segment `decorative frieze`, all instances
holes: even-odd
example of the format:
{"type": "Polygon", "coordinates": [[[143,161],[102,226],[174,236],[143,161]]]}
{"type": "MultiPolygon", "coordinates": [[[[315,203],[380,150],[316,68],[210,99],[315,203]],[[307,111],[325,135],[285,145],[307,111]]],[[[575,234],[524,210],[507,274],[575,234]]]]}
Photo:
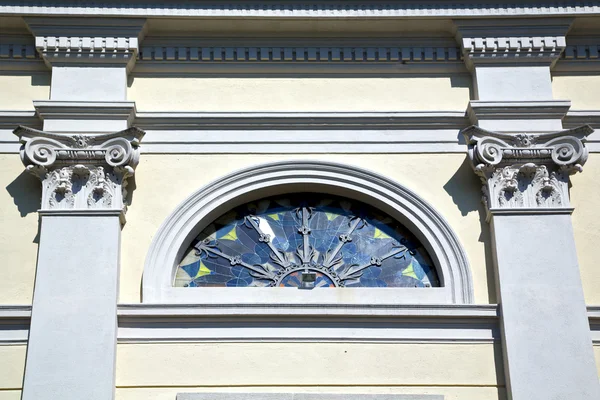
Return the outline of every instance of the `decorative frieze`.
{"type": "Polygon", "coordinates": [[[106,209],[126,211],[128,178],[132,177],[139,160],[139,143],[145,132],[137,128],[130,128],[121,132],[99,135],[79,134],[75,135],[55,134],[20,126],[14,132],[19,138],[22,145],[20,153],[22,160],[28,171],[37,176],[42,182],[43,187],[41,206],[41,210],[70,209],[76,210],[89,209],[106,209]]]}
{"type": "Polygon", "coordinates": [[[13,44],[7,43],[3,44],[0,44],[0,59],[34,59],[39,58],[36,52],[35,46],[31,44],[27,44],[15,43],[13,44]]]}
{"type": "Polygon", "coordinates": [[[317,47],[295,46],[249,46],[226,47],[214,46],[205,47],[195,46],[146,46],[141,49],[140,59],[144,61],[180,61],[213,62],[389,62],[418,61],[429,62],[440,61],[444,62],[461,60],[459,49],[452,47],[406,47],[384,46],[377,47],[355,46],[331,46],[317,47]]]}
{"type": "Polygon", "coordinates": [[[542,134],[507,134],[488,131],[473,125],[463,131],[468,145],[468,153],[475,171],[482,180],[483,201],[489,212],[503,209],[518,210],[570,208],[568,189],[569,175],[580,172],[588,157],[588,151],[584,144],[587,136],[594,131],[588,124],[574,129],[559,132],[542,134]]]}
{"type": "Polygon", "coordinates": [[[573,59],[582,60],[598,60],[600,57],[600,45],[596,44],[583,44],[581,45],[570,45],[566,46],[564,53],[562,58],[569,60],[575,60],[573,59]]]}

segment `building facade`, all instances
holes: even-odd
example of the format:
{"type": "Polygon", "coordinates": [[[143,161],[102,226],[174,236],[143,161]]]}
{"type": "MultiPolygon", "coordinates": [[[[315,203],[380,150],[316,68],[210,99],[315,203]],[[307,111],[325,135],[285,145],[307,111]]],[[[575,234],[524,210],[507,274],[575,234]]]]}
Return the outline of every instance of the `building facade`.
{"type": "Polygon", "coordinates": [[[4,190],[0,191],[0,400],[277,399],[464,400],[600,399],[600,270],[595,256],[600,239],[600,125],[600,2],[531,1],[527,2],[347,1],[113,2],[0,2],[0,176],[4,190]]]}

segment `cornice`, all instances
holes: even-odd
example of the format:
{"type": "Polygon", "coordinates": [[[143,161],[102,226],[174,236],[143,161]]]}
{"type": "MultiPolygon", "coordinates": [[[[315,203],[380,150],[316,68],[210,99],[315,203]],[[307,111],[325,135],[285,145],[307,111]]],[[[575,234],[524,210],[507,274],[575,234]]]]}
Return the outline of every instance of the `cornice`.
{"type": "Polygon", "coordinates": [[[262,17],[295,18],[338,18],[342,17],[363,18],[408,17],[495,17],[504,16],[508,17],[574,15],[600,15],[600,6],[594,1],[582,1],[575,4],[571,1],[542,1],[506,4],[506,2],[483,2],[479,0],[466,0],[458,4],[440,0],[408,1],[371,1],[359,0],[335,1],[317,0],[309,2],[303,1],[246,1],[236,0],[221,2],[212,0],[188,2],[178,1],[157,1],[131,2],[127,3],[105,0],[88,5],[56,0],[50,5],[41,5],[35,0],[19,0],[0,6],[0,13],[5,15],[112,16],[132,17],[136,16],[177,17],[262,17]]]}

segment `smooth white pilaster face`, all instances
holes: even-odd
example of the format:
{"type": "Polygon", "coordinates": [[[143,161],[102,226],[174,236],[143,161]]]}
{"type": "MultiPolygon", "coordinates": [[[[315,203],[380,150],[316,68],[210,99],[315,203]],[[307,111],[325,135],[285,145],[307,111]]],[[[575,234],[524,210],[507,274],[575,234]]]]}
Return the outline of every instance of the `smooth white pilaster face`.
{"type": "Polygon", "coordinates": [[[64,101],[119,101],[126,100],[127,78],[126,66],[120,67],[64,67],[52,66],[52,75],[50,99],[64,101]]]}
{"type": "Polygon", "coordinates": [[[82,400],[108,400],[114,398],[115,383],[114,372],[116,345],[116,306],[117,302],[120,235],[119,212],[112,215],[97,216],[93,215],[42,215],[37,272],[23,394],[23,400],[82,400]]]}
{"type": "Polygon", "coordinates": [[[511,400],[558,399],[592,400],[600,398],[600,388],[596,371],[588,322],[577,260],[570,215],[556,215],[493,215],[491,228],[494,242],[499,294],[502,309],[505,367],[511,400]]]}
{"type": "Polygon", "coordinates": [[[550,66],[516,66],[494,65],[492,66],[476,66],[474,73],[474,83],[476,98],[480,100],[505,101],[518,101],[549,100],[553,98],[551,82],[550,66]]]}

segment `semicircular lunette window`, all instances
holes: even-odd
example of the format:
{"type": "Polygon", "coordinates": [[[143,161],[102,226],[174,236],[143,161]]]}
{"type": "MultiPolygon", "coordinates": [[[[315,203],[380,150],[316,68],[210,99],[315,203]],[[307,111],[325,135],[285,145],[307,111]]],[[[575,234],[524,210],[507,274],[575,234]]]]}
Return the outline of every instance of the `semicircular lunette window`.
{"type": "Polygon", "coordinates": [[[360,202],[332,196],[297,193],[291,195],[267,198],[245,204],[225,214],[206,227],[194,241],[179,264],[174,283],[175,287],[299,287],[303,288],[346,287],[439,287],[439,280],[431,259],[424,248],[404,226],[375,208],[360,202]]]}

